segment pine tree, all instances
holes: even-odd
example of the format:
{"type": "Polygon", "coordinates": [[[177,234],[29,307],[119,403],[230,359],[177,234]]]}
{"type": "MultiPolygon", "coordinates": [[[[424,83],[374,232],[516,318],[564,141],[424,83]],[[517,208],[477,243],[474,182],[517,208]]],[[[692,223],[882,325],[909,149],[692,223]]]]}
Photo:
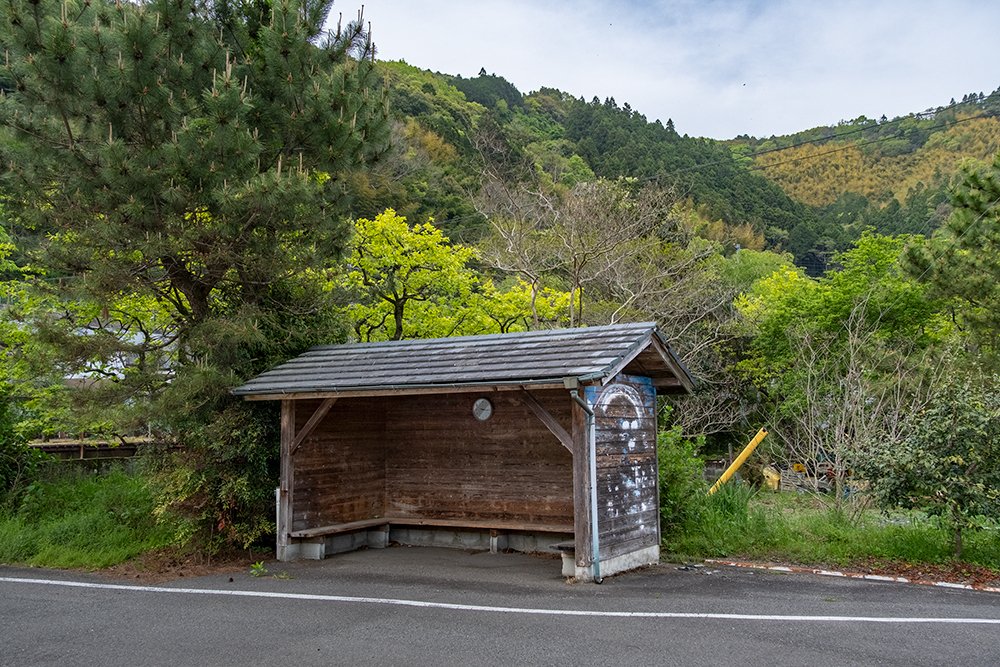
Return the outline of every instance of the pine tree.
{"type": "MultiPolygon", "coordinates": [[[[152,364],[141,383],[112,378],[128,395],[117,400],[158,400],[158,423],[187,445],[204,444],[199,465],[221,474],[189,494],[208,494],[215,501],[205,518],[243,542],[262,532],[270,519],[242,512],[253,502],[268,503],[265,421],[254,422],[254,411],[228,398],[228,387],[337,330],[314,272],[330,265],[344,249],[350,228],[343,210],[342,175],[378,157],[387,136],[386,105],[373,69],[374,51],[360,17],[328,34],[323,28],[332,0],[152,0],[140,3],[81,0],[7,0],[0,8],[0,36],[5,54],[0,76],[7,84],[0,100],[2,183],[10,225],[33,232],[37,262],[51,274],[75,277],[76,297],[114,308],[131,298],[152,299],[169,317],[171,361],[152,364]]],[[[84,323],[70,322],[65,331],[71,335],[84,323]]]]}
{"type": "Polygon", "coordinates": [[[957,299],[964,328],[970,331],[979,350],[993,356],[994,363],[1000,362],[1000,341],[997,337],[1000,330],[1000,153],[988,168],[978,168],[968,166],[963,169],[964,177],[952,194],[953,212],[947,222],[928,240],[912,244],[907,250],[905,257],[907,270],[913,275],[929,283],[939,295],[957,299]]]}

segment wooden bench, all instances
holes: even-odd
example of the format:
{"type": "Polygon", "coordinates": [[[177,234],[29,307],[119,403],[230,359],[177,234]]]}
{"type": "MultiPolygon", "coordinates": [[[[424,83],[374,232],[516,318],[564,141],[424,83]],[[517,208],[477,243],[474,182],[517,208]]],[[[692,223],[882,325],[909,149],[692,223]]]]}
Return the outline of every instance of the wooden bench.
{"type": "Polygon", "coordinates": [[[568,554],[572,557],[575,553],[575,542],[571,541],[567,541],[554,544],[550,547],[554,550],[558,552],[568,554]]]}
{"type": "Polygon", "coordinates": [[[381,526],[386,526],[390,523],[388,519],[382,518],[369,519],[317,527],[291,532],[290,536],[294,538],[311,538],[344,533],[381,526]]]}
{"type": "Polygon", "coordinates": [[[480,530],[512,531],[558,533],[573,533],[573,526],[568,524],[533,524],[521,522],[501,521],[485,521],[450,519],[437,519],[406,517],[381,517],[312,528],[290,532],[291,538],[313,538],[330,535],[334,535],[383,526],[419,526],[480,530]]]}

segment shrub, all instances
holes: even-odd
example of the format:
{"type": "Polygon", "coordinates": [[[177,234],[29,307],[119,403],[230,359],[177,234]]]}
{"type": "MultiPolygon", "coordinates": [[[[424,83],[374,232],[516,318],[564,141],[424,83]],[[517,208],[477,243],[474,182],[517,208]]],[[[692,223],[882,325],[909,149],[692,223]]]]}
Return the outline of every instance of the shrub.
{"type": "Polygon", "coordinates": [[[36,477],[40,464],[47,458],[45,454],[29,446],[22,435],[15,428],[10,399],[6,389],[0,387],[0,510],[12,510],[18,503],[24,492],[36,477]]]}
{"type": "Polygon", "coordinates": [[[666,536],[679,531],[696,520],[701,506],[704,502],[707,486],[704,480],[704,463],[697,454],[704,443],[703,438],[687,439],[683,437],[681,427],[677,425],[660,433],[658,439],[660,508],[661,534],[666,536]]]}
{"type": "Polygon", "coordinates": [[[908,438],[887,447],[879,446],[857,465],[859,473],[869,481],[872,495],[882,508],[919,509],[939,518],[951,529],[954,558],[961,559],[964,533],[976,529],[985,521],[993,524],[1000,519],[1000,391],[996,390],[997,377],[990,377],[978,382],[970,379],[953,380],[938,391],[929,405],[913,418],[914,426],[908,438]]]}

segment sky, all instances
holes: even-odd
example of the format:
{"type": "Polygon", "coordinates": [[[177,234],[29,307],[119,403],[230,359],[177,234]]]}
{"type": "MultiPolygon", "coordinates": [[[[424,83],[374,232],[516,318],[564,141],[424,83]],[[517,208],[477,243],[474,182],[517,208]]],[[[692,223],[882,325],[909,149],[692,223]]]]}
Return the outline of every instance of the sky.
{"type": "MultiPolygon", "coordinates": [[[[585,99],[613,97],[620,106],[626,103],[652,121],[672,119],[680,134],[725,139],[744,134],[760,137],[784,134],[863,116],[891,118],[943,105],[970,92],[990,93],[1000,87],[995,44],[1000,30],[1000,3],[993,0],[900,1],[728,0],[627,0],[620,2],[578,0],[364,0],[364,13],[382,60],[402,60],[422,69],[473,77],[483,68],[508,80],[524,93],[548,86],[585,99]]],[[[361,4],[336,0],[332,17],[354,18],[361,4]]]]}

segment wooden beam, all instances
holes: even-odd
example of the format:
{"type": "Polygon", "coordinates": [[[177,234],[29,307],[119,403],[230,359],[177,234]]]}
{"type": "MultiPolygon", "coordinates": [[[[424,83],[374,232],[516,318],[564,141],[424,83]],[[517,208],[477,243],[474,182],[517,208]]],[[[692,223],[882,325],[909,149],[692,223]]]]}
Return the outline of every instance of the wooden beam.
{"type": "Polygon", "coordinates": [[[293,532],[291,536],[297,538],[313,538],[321,536],[338,534],[376,527],[389,526],[409,526],[455,528],[460,529],[529,532],[538,532],[562,534],[572,534],[574,527],[568,524],[546,524],[527,522],[492,520],[454,520],[412,517],[382,517],[316,527],[293,532]]]}
{"type": "MultiPolygon", "coordinates": [[[[284,400],[292,399],[301,400],[312,399],[364,397],[377,396],[400,396],[434,394],[475,393],[482,393],[508,391],[520,391],[527,385],[522,381],[510,384],[467,385],[408,387],[391,387],[375,389],[368,389],[337,391],[323,391],[253,394],[243,395],[244,400],[249,401],[284,400]]],[[[546,389],[564,389],[563,381],[555,382],[546,382],[528,385],[533,389],[537,390],[546,389]]]]}
{"type": "Polygon", "coordinates": [[[305,439],[311,434],[337,401],[337,397],[332,397],[324,400],[302,428],[295,436],[291,444],[290,455],[294,455],[305,439]]]}
{"type": "Polygon", "coordinates": [[[572,408],[573,464],[573,481],[575,561],[578,567],[588,567],[591,563],[591,524],[589,482],[590,477],[589,460],[589,430],[586,412],[574,400],[572,408]]]}
{"type": "Polygon", "coordinates": [[[518,395],[521,400],[540,420],[569,452],[573,453],[574,449],[573,444],[573,438],[565,429],[537,400],[531,393],[526,390],[522,390],[518,395]]]}
{"type": "Polygon", "coordinates": [[[284,550],[289,544],[289,535],[291,531],[293,479],[293,461],[290,454],[295,430],[295,402],[291,400],[283,400],[281,404],[280,433],[281,450],[280,473],[280,484],[278,493],[277,524],[277,536],[278,558],[284,558],[284,550]]]}
{"type": "Polygon", "coordinates": [[[651,338],[651,342],[653,347],[660,355],[664,362],[674,375],[677,381],[687,393],[693,393],[695,389],[692,378],[680,364],[674,355],[664,343],[654,334],[651,338]]]}

